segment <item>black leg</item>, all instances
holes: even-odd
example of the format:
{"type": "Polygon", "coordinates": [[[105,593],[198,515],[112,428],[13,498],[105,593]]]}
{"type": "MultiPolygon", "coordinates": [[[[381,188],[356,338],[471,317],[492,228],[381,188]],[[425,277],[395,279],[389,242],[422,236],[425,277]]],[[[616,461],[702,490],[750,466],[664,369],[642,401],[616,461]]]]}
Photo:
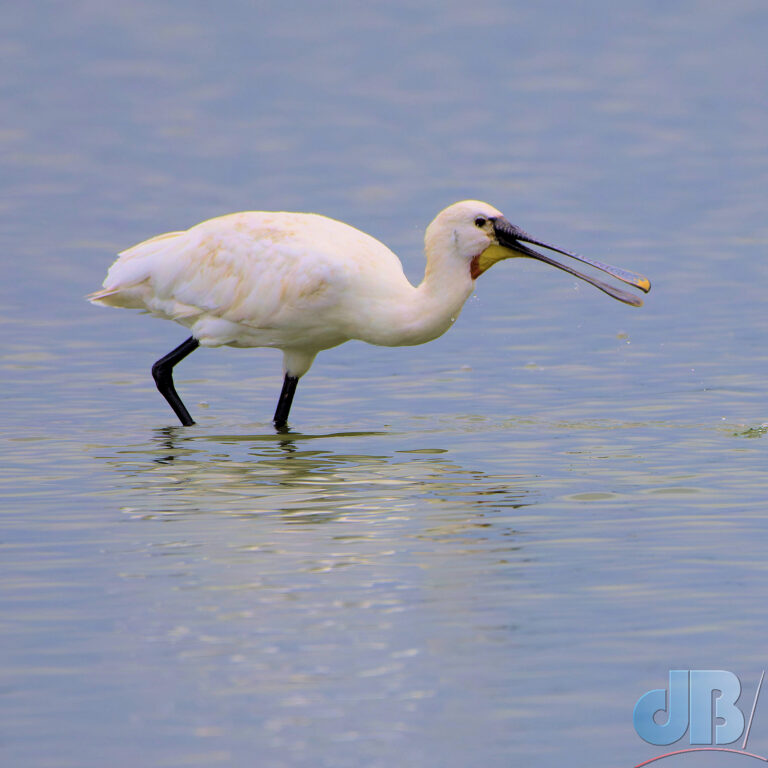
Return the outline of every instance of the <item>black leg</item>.
{"type": "Polygon", "coordinates": [[[283,386],[273,420],[276,427],[285,427],[299,378],[286,374],[284,380],[283,386]]]}
{"type": "Polygon", "coordinates": [[[175,390],[172,374],[174,366],[198,347],[200,343],[194,337],[190,337],[180,345],[155,363],[152,367],[152,374],[158,389],[172,408],[183,425],[189,426],[195,423],[175,390]]]}

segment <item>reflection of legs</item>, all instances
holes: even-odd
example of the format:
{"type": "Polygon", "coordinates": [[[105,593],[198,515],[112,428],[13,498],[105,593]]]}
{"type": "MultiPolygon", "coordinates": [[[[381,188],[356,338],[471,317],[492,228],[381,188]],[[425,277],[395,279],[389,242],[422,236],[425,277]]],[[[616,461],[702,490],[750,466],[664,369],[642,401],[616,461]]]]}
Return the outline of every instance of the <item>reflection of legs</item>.
{"type": "Polygon", "coordinates": [[[152,374],[158,389],[172,408],[183,425],[189,426],[195,423],[180,398],[175,389],[172,375],[174,366],[198,347],[200,343],[194,337],[190,337],[180,345],[155,363],[152,367],[152,374]]]}
{"type": "Polygon", "coordinates": [[[286,425],[288,416],[299,378],[286,374],[284,380],[282,389],[273,420],[276,427],[282,427],[286,425]]]}

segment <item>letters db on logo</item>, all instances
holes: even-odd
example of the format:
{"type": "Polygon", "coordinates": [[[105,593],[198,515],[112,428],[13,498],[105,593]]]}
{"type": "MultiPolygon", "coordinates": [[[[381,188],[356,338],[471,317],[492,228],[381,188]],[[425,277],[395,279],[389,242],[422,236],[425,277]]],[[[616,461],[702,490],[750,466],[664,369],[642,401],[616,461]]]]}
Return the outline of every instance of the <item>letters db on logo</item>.
{"type": "Polygon", "coordinates": [[[633,721],[636,732],[646,742],[656,745],[670,745],[682,739],[688,730],[690,745],[718,745],[731,744],[744,734],[746,723],[747,738],[760,689],[759,684],[747,725],[743,711],[736,705],[741,693],[741,683],[735,674],[722,670],[670,670],[668,690],[662,689],[650,690],[639,698],[634,708],[633,721]]]}

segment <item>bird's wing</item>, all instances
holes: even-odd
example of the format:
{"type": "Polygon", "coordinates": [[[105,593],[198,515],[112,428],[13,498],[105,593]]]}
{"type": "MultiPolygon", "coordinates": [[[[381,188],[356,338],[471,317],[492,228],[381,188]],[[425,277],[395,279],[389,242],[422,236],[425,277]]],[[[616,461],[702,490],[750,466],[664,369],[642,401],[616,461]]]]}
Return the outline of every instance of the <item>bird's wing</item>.
{"type": "Polygon", "coordinates": [[[176,301],[198,307],[208,314],[239,324],[255,328],[270,328],[303,323],[312,315],[338,304],[343,298],[351,273],[343,253],[343,226],[335,222],[329,227],[326,219],[306,214],[235,214],[191,229],[184,260],[195,265],[192,269],[183,269],[184,279],[173,278],[173,294],[176,301]]]}
{"type": "Polygon", "coordinates": [[[103,289],[90,297],[92,301],[117,306],[140,308],[169,319],[184,320],[204,315],[255,328],[294,328],[321,323],[324,319],[331,322],[343,311],[348,298],[362,285],[375,282],[377,272],[403,271],[397,258],[378,241],[343,223],[313,214],[246,212],[211,219],[183,232],[170,233],[147,240],[121,253],[107,275],[103,289]]]}

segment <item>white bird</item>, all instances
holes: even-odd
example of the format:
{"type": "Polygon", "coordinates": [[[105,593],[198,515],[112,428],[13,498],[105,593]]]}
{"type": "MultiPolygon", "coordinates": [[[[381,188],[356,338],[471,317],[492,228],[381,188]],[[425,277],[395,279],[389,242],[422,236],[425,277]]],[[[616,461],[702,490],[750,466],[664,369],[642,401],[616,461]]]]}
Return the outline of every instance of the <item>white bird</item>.
{"type": "Polygon", "coordinates": [[[299,377],[308,371],[317,353],[354,339],[382,346],[417,345],[437,338],[451,327],[481,274],[498,261],[513,257],[528,257],[543,261],[589,282],[612,297],[636,307],[643,303],[640,298],[579,272],[527,247],[524,243],[537,245],[579,260],[647,293],[651,283],[643,276],[564,251],[536,240],[507,220],[497,209],[483,202],[469,200],[453,204],[439,213],[425,233],[426,272],[418,287],[410,284],[396,255],[381,242],[347,224],[318,214],[256,211],[236,213],[207,220],[187,230],[159,235],[122,252],[109,270],[102,289],[87,297],[91,302],[109,306],[140,309],[190,328],[191,337],[151,366],[157,387],[185,427],[195,423],[174,388],[172,368],[199,346],[272,347],[283,350],[284,381],[274,418],[275,427],[285,427],[299,377]]]}

